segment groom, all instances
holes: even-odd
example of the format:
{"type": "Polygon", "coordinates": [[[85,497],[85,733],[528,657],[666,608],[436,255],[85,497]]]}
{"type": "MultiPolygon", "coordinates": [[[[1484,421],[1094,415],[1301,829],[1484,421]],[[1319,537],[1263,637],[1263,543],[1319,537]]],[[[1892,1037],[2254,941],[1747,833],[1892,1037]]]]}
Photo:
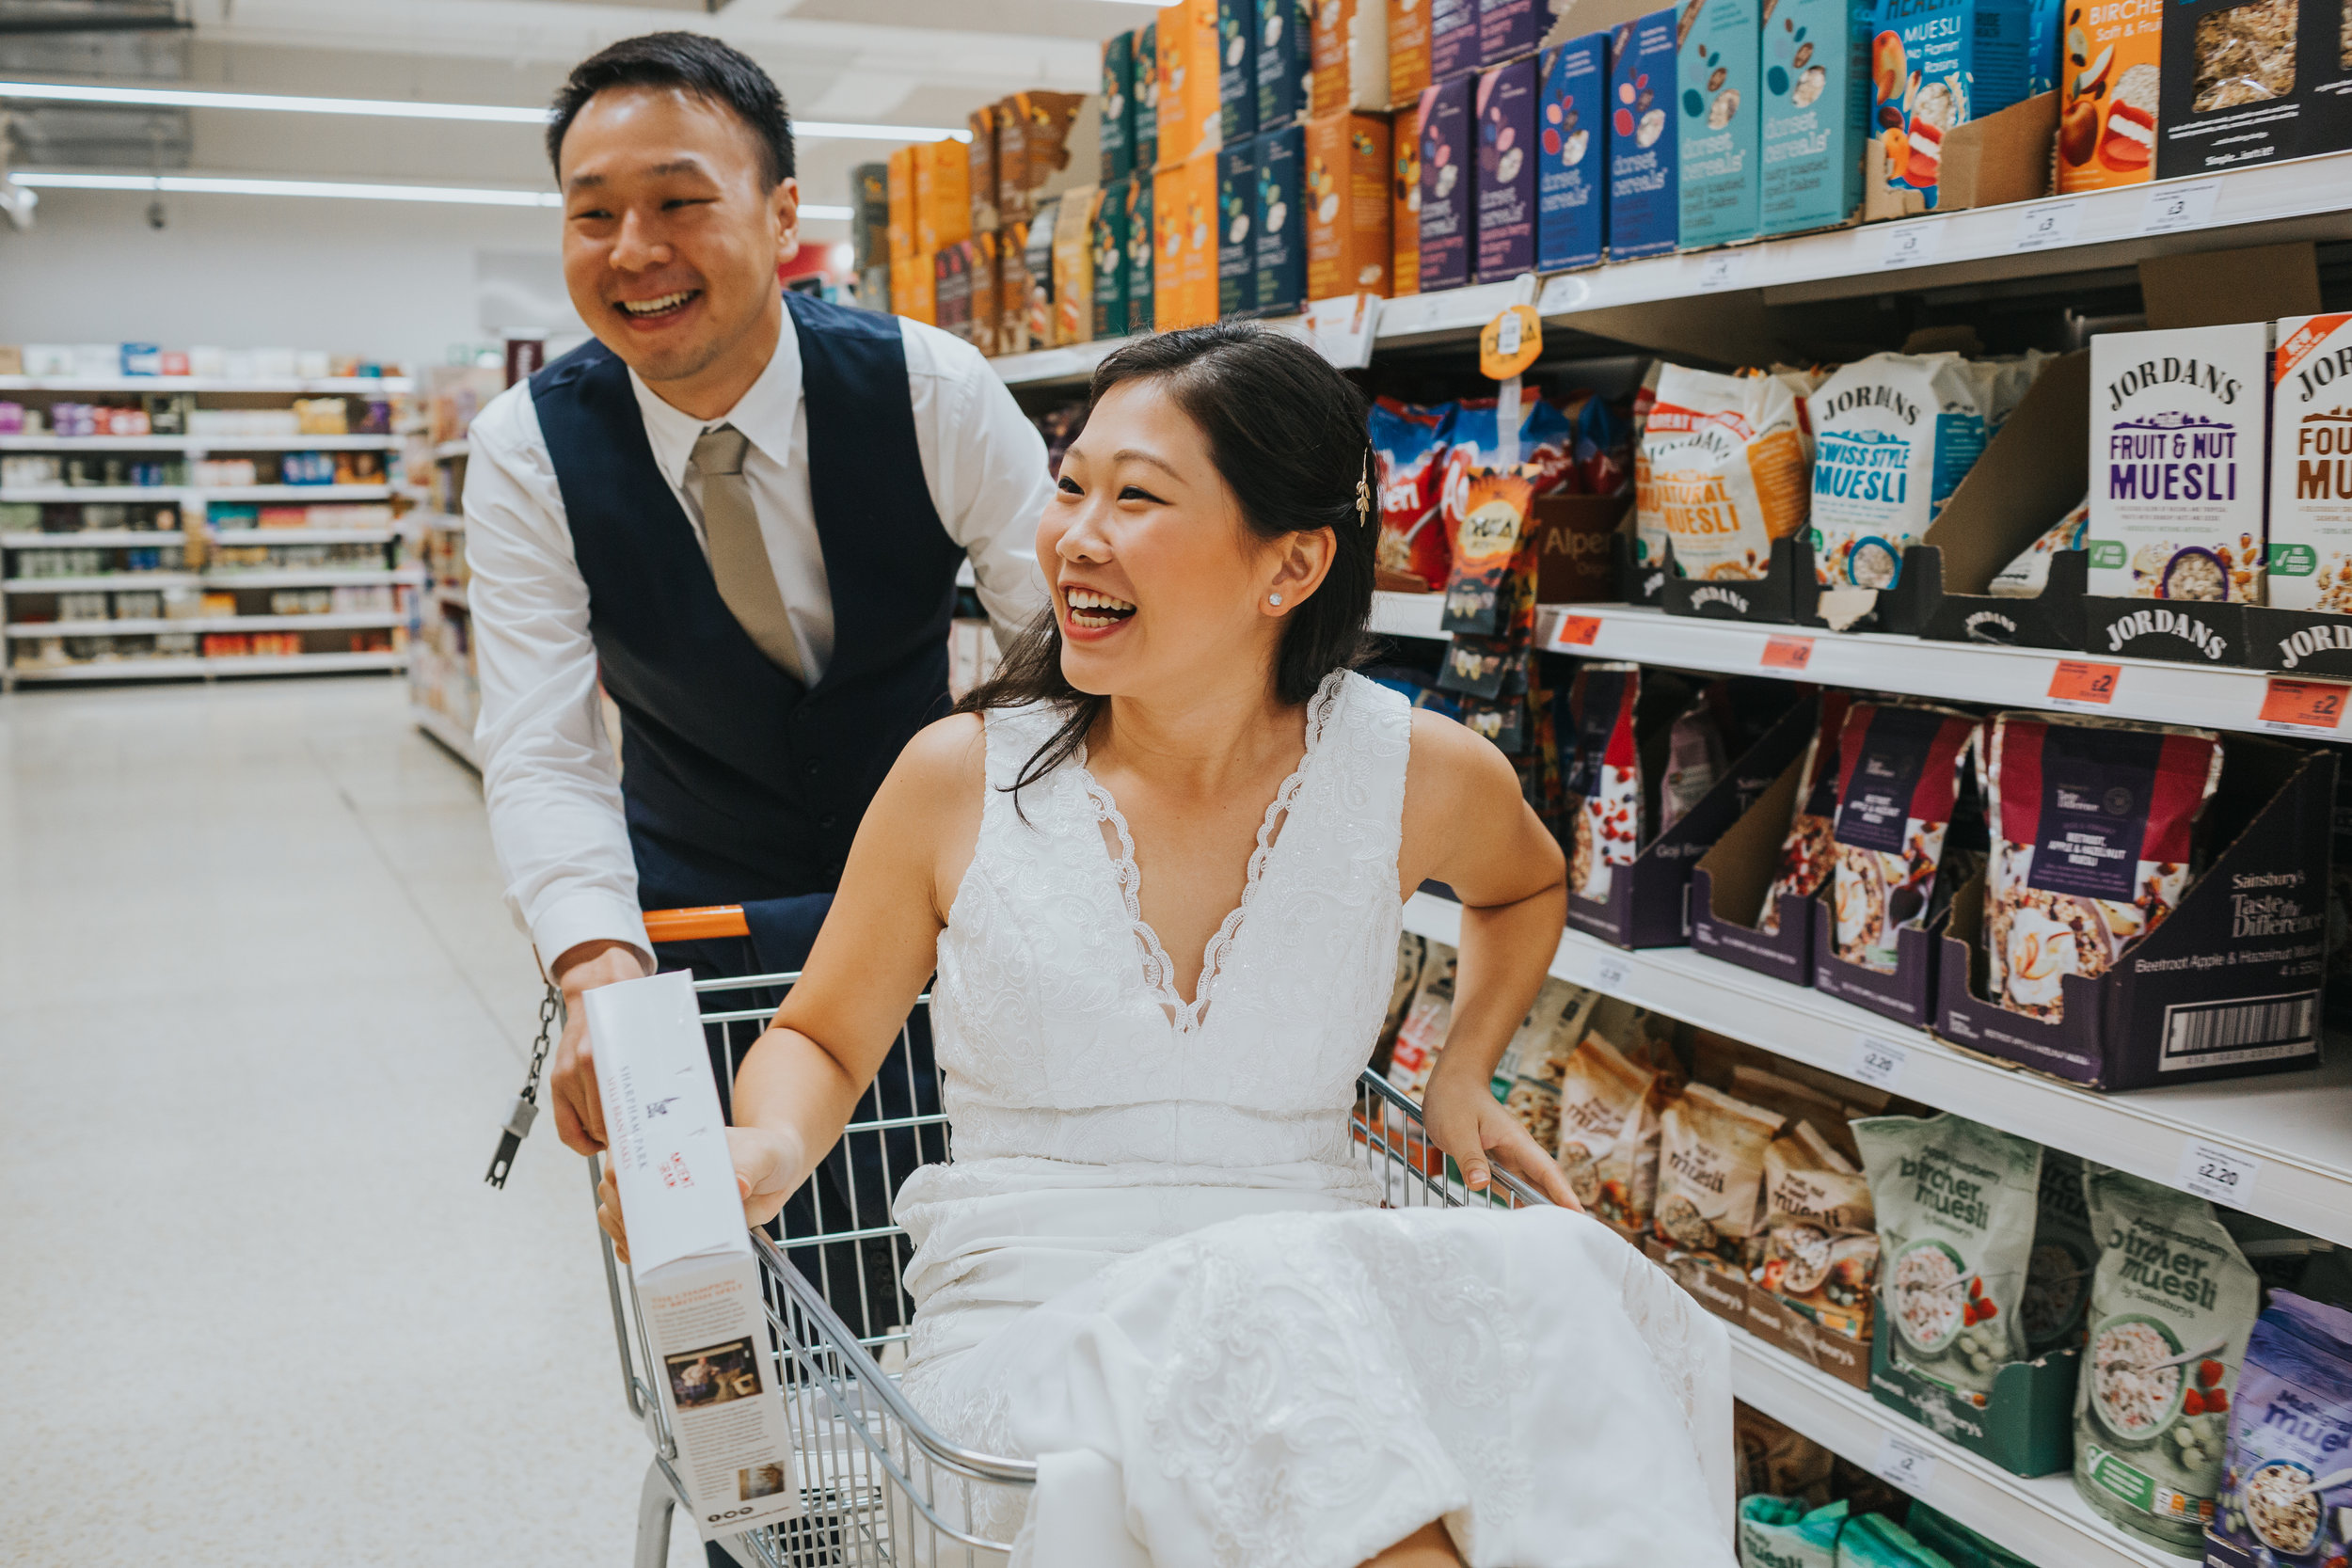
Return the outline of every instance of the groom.
{"type": "MultiPolygon", "coordinates": [[[[582,1154],[606,1142],[580,993],[667,967],[711,978],[800,967],[866,806],[907,739],[947,709],[946,644],[959,566],[966,560],[1001,640],[1044,602],[1031,536],[1052,489],[1041,439],[975,350],[933,328],[779,291],[776,270],[798,250],[799,197],[789,117],[777,88],[757,64],[716,39],[673,31],[620,41],[577,66],[552,103],[547,139],[564,201],[563,260],[571,300],[596,339],[491,402],[472,423],[465,507],[482,708],[477,731],[492,832],[509,896],[569,1007],[550,1085],[560,1136],[582,1154]],[[653,947],[640,911],[743,903],[752,935],[653,947]],[[621,715],[618,762],[602,719],[598,681],[621,715]]],[[[818,1175],[826,1216],[887,1223],[882,1174],[833,1160],[818,1175]]],[[[886,1083],[926,1079],[929,1060],[885,1068],[886,1083]]],[[[730,1065],[716,1060],[723,1101],[730,1065]]]]}

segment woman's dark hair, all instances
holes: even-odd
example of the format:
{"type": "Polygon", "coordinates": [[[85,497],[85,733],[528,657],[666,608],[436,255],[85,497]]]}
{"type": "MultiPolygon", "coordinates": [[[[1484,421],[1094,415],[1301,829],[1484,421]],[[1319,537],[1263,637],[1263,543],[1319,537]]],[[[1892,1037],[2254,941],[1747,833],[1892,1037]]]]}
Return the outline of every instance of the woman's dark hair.
{"type": "Polygon", "coordinates": [[[765,71],[743,54],[716,38],[682,31],[662,31],[617,41],[575,66],[550,104],[546,148],[560,181],[560,152],[564,136],[579,113],[597,93],[616,87],[676,87],[730,110],[747,126],[759,149],[766,185],[771,190],[797,172],[789,114],[780,91],[765,71]]]}
{"type": "MultiPolygon", "coordinates": [[[[1377,499],[1359,512],[1359,488],[1375,483],[1362,394],[1316,351],[1299,340],[1247,323],[1223,323],[1149,335],[1112,353],[1096,369],[1089,390],[1089,414],[1114,387],[1132,381],[1155,380],[1206,437],[1213,464],[1236,499],[1246,525],[1263,541],[1328,528],[1337,546],[1324,582],[1286,618],[1275,671],[1276,695],[1287,705],[1307,703],[1330,671],[1356,668],[1369,654],[1365,632],[1374,590],[1377,499]]],[[[995,674],[963,697],[958,713],[1051,702],[1067,710],[1067,720],[1025,765],[1012,788],[1037,782],[1075,753],[1109,700],[1078,690],[1063,676],[1058,619],[1050,605],[1006,650],[995,674]]]]}

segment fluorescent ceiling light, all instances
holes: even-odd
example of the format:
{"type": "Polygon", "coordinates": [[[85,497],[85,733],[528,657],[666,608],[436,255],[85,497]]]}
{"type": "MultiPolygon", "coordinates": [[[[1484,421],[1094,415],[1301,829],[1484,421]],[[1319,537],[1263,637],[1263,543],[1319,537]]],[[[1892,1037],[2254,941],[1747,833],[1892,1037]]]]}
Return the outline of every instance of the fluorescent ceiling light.
{"type": "MultiPolygon", "coordinates": [[[[176,175],[160,176],[18,170],[10,175],[17,184],[33,189],[53,188],[129,191],[171,194],[229,194],[553,208],[561,205],[560,196],[551,192],[514,189],[176,175]]],[[[847,219],[853,214],[849,206],[803,203],[799,210],[803,219],[847,219]]]]}
{"type": "MultiPolygon", "coordinates": [[[[371,117],[528,124],[544,127],[548,119],[545,107],[297,96],[154,87],[135,87],[0,81],[0,99],[139,106],[296,112],[371,117]]],[[[866,139],[898,141],[954,139],[968,142],[970,132],[963,129],[810,120],[795,122],[795,135],[808,139],[866,139]]]]}

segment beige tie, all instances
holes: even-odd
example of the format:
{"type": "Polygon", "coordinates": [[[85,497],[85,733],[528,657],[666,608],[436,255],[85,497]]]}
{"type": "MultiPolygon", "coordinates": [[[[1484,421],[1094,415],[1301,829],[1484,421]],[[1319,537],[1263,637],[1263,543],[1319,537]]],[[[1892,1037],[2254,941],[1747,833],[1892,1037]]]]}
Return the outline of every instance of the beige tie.
{"type": "Polygon", "coordinates": [[[701,504],[711,570],[722,599],[746,633],[772,662],[796,678],[804,679],[791,626],[763,539],[747,481],[740,472],[748,442],[744,435],[728,424],[706,433],[695,442],[691,462],[702,477],[701,504]]]}

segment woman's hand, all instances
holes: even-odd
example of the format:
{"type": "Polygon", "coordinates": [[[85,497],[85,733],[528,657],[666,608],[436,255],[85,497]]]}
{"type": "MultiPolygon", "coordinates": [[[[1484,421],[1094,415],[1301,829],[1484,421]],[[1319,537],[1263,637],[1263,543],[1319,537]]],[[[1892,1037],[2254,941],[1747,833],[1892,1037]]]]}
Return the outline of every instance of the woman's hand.
{"type": "Polygon", "coordinates": [[[1484,1083],[1470,1083],[1466,1077],[1448,1078],[1441,1065],[1424,1091],[1424,1123],[1431,1137],[1456,1163],[1470,1192],[1485,1192],[1490,1184],[1490,1164],[1498,1164],[1555,1204],[1575,1212],[1583,1212],[1555,1160],[1536,1144],[1515,1117],[1495,1101],[1484,1083]]]}
{"type": "MultiPolygon", "coordinates": [[[[730,1127],[726,1130],[747,1227],[757,1227],[775,1218],[791,1191],[804,1179],[800,1140],[792,1131],[750,1127],[730,1127]]],[[[612,1239],[617,1256],[625,1264],[630,1258],[614,1171],[608,1158],[597,1192],[597,1223],[612,1239]]]]}

